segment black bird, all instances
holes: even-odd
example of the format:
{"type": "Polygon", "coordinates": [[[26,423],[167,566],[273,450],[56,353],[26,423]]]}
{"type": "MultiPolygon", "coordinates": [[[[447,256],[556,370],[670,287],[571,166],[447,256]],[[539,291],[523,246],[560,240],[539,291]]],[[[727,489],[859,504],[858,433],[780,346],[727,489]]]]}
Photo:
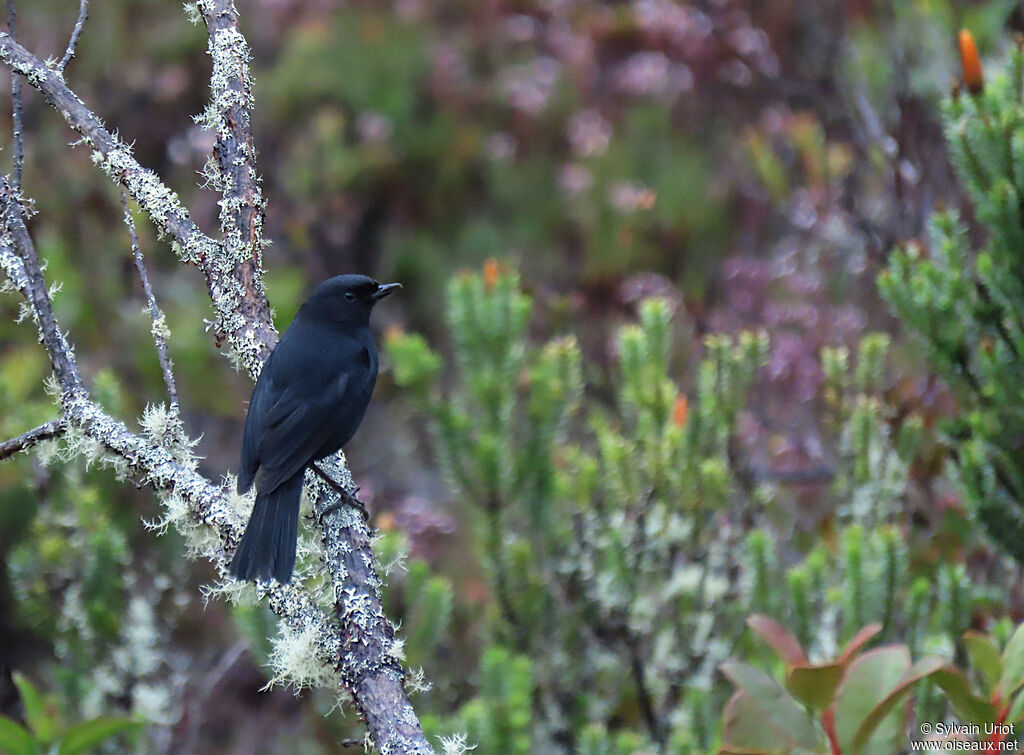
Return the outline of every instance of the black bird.
{"type": "Polygon", "coordinates": [[[304,472],[314,462],[336,452],[352,438],[364,416],[375,385],[378,368],[377,348],[369,329],[369,316],[375,303],[400,287],[400,283],[382,284],[362,275],[341,275],[319,284],[300,308],[267,361],[255,385],[249,405],[244,432],[237,491],[244,495],[255,482],[257,493],[254,508],[228,571],[238,580],[273,577],[283,584],[290,580],[296,559],[297,529],[304,472]]]}

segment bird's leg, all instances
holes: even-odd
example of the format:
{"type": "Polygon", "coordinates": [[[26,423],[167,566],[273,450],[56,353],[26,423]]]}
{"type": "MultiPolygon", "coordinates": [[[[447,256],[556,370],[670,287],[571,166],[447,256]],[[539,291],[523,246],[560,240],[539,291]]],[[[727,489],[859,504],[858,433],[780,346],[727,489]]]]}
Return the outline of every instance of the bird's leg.
{"type": "MultiPolygon", "coordinates": [[[[340,497],[339,502],[326,506],[321,512],[321,518],[341,507],[341,501],[345,502],[359,510],[363,517],[364,521],[369,521],[369,516],[364,504],[358,498],[343,487],[323,471],[318,464],[315,462],[310,465],[314,472],[330,486],[340,497]]],[[[358,487],[354,490],[358,493],[358,487]]]]}

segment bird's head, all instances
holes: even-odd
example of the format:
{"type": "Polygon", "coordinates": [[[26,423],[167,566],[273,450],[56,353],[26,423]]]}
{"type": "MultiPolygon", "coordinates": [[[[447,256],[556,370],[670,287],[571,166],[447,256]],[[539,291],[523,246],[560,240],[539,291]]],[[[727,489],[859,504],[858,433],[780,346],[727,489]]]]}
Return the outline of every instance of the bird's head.
{"type": "Polygon", "coordinates": [[[313,291],[302,306],[301,311],[304,316],[313,319],[324,320],[336,324],[364,325],[368,324],[370,313],[376,303],[380,300],[402,286],[397,283],[381,284],[371,278],[361,275],[341,275],[329,279],[319,284],[313,291]]]}

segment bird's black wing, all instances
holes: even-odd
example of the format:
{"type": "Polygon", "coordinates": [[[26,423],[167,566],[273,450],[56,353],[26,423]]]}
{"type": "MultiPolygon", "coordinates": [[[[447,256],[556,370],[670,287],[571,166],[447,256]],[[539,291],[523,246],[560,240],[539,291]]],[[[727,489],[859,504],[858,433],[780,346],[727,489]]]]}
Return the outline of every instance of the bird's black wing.
{"type": "Polygon", "coordinates": [[[273,490],[311,462],[319,450],[336,430],[339,421],[338,408],[343,405],[349,380],[348,374],[342,370],[333,380],[322,386],[311,396],[309,391],[291,386],[284,389],[274,405],[268,409],[262,419],[258,450],[259,464],[258,489],[268,491],[273,490]]]}

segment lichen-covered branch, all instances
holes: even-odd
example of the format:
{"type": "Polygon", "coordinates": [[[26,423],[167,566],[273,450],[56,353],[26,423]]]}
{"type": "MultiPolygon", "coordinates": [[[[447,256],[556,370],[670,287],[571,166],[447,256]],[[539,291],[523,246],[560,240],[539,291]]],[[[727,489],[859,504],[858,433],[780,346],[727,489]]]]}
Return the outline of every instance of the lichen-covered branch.
{"type": "MultiPolygon", "coordinates": [[[[262,324],[272,331],[269,312],[260,281],[264,202],[256,169],[256,156],[251,126],[252,86],[249,68],[249,47],[240,30],[238,16],[233,0],[203,0],[197,5],[207,26],[209,38],[208,49],[212,62],[210,85],[211,102],[197,121],[216,135],[215,161],[208,164],[206,173],[212,184],[221,191],[220,221],[227,257],[235,263],[233,277],[242,284],[242,297],[237,311],[249,321],[262,324]]],[[[259,365],[254,362],[244,366],[255,375],[259,365]]],[[[255,354],[261,363],[267,353],[255,354]]]]}
{"type": "Polygon", "coordinates": [[[47,350],[55,376],[64,392],[73,392],[81,389],[82,383],[71,347],[58,326],[51,306],[49,292],[42,274],[40,262],[24,222],[21,204],[8,178],[4,177],[0,179],[0,215],[3,221],[3,235],[0,239],[0,266],[5,272],[11,282],[25,297],[29,310],[39,330],[41,341],[47,350]]]}
{"type": "Polygon", "coordinates": [[[0,460],[3,460],[21,451],[29,449],[41,442],[62,435],[64,428],[62,421],[54,420],[43,424],[7,441],[0,442],[0,460]]]}
{"type": "MultiPolygon", "coordinates": [[[[17,192],[20,188],[24,158],[23,125],[23,119],[21,91],[21,82],[18,77],[12,76],[11,81],[12,111],[12,124],[13,128],[12,141],[13,160],[12,183],[17,192]]],[[[16,11],[14,0],[7,0],[7,14],[8,32],[12,39],[16,39],[16,11]]]]}
{"type": "MultiPolygon", "coordinates": [[[[316,483],[311,488],[315,518],[319,525],[325,562],[333,578],[335,608],[338,624],[344,628],[341,652],[336,666],[347,688],[351,690],[358,710],[366,720],[373,744],[383,753],[432,754],[406,692],[399,648],[393,625],[383,612],[381,597],[381,581],[377,574],[369,533],[361,512],[346,503],[338,504],[338,495],[327,483],[311,474],[316,483]]],[[[354,496],[356,487],[340,453],[322,462],[324,472],[354,496]]]]}
{"type": "Polygon", "coordinates": [[[216,313],[215,326],[218,335],[226,338],[238,362],[253,375],[276,343],[276,334],[270,322],[268,305],[258,278],[253,278],[248,293],[244,283],[236,274],[236,268],[247,260],[231,257],[232,250],[203,233],[194,222],[176,194],[165,185],[153,171],[141,167],[132,154],[130,146],[106,129],[100,120],[68,87],[59,71],[50,67],[19,44],[7,32],[0,32],[0,59],[41,93],[93,150],[94,161],[109,175],[124,186],[161,232],[171,235],[173,247],[182,261],[195,265],[203,272],[216,313]],[[254,302],[267,313],[257,318],[250,310],[254,302]]]}

